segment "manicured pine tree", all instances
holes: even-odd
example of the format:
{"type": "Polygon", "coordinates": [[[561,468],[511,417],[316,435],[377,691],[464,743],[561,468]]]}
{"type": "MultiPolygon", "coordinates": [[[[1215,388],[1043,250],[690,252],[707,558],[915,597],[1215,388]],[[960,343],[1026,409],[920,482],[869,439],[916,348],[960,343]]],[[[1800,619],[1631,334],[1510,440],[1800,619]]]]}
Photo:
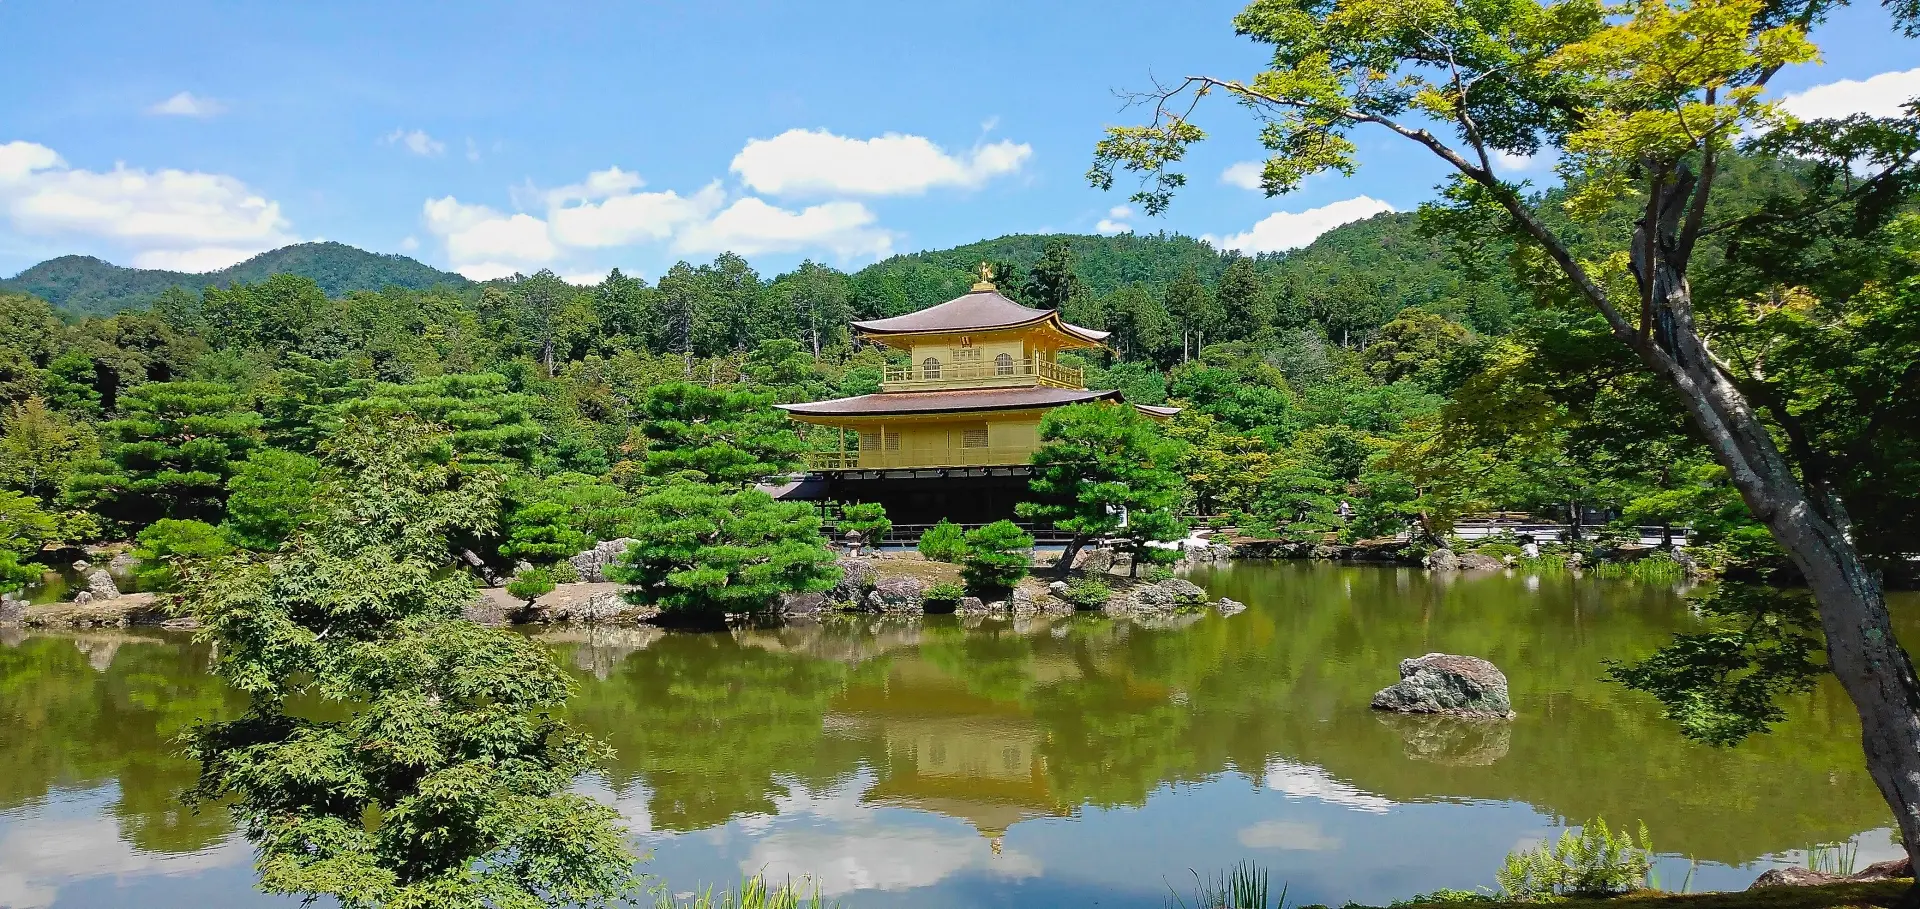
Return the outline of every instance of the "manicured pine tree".
{"type": "MultiPolygon", "coordinates": [[[[1040,427],[1040,447],[1033,455],[1034,474],[1029,485],[1035,498],[1016,507],[1020,517],[1041,521],[1072,535],[1057,567],[1063,577],[1080,550],[1095,539],[1120,535],[1123,521],[1131,522],[1131,515],[1176,511],[1185,488],[1177,468],[1181,445],[1165,437],[1150,419],[1129,405],[1090,403],[1049,410],[1040,427]]],[[[1147,539],[1178,540],[1187,533],[1179,521],[1152,520],[1143,527],[1147,539]]]]}
{"type": "Polygon", "coordinates": [[[770,395],[732,388],[711,388],[690,383],[671,383],[650,389],[641,408],[641,432],[649,442],[644,471],[650,476],[663,478],[685,471],[698,471],[707,481],[731,488],[797,468],[802,442],[783,415],[769,406],[770,395]]]}
{"type": "Polygon", "coordinates": [[[677,620],[702,624],[720,623],[728,614],[764,614],[778,607],[782,594],[826,591],[838,580],[839,570],[821,538],[819,518],[807,503],[780,503],[758,490],[734,490],[677,478],[641,497],[634,533],[638,541],[608,575],[638,588],[633,595],[638,602],[655,605],[677,620]]]}
{"type": "Polygon", "coordinates": [[[162,518],[191,519],[216,522],[223,516],[226,494],[225,482],[255,443],[260,423],[259,414],[242,409],[241,395],[229,386],[208,382],[184,381],[142,384],[122,394],[118,401],[122,416],[101,427],[107,441],[103,458],[80,467],[69,481],[69,496],[110,520],[132,527],[143,527],[162,518]]]}

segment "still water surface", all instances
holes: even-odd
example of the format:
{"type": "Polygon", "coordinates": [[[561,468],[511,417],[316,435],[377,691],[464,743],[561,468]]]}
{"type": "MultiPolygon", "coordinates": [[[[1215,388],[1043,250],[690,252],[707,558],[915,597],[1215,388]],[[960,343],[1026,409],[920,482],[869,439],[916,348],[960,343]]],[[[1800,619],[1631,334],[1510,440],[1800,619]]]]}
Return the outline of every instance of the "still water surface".
{"type": "MultiPolygon", "coordinates": [[[[1623,825],[1644,819],[1662,853],[1661,884],[1706,889],[1744,888],[1765,866],[1805,861],[1804,850],[1822,843],[1857,842],[1860,864],[1892,855],[1885,809],[1860,764],[1855,719],[1834,685],[1797,699],[1777,733],[1727,751],[1684,743],[1645,698],[1600,681],[1605,659],[1638,656],[1692,622],[1675,590],[1626,582],[1518,576],[1439,576],[1393,568],[1241,563],[1192,575],[1211,591],[1249,603],[1248,612],[1154,629],[1090,616],[1028,622],[870,619],[727,634],[666,634],[648,629],[557,633],[543,637],[580,682],[572,719],[619,751],[604,775],[581,785],[618,806],[671,890],[762,871],[778,877],[813,874],[843,906],[1164,906],[1170,884],[1186,893],[1193,877],[1248,858],[1269,868],[1294,902],[1383,902],[1433,888],[1486,886],[1503,855],[1597,814],[1623,825]],[[1519,717],[1510,727],[1380,716],[1365,706],[1402,658],[1436,650],[1487,657],[1508,672],[1519,717]]],[[[207,653],[179,636],[125,631],[26,637],[8,631],[0,656],[0,907],[295,905],[252,893],[248,851],[222,815],[188,813],[173,798],[195,773],[169,739],[198,718],[235,712],[238,701],[205,673],[207,653]]],[[[1904,638],[1920,632],[1920,602],[1894,607],[1904,638]]]]}

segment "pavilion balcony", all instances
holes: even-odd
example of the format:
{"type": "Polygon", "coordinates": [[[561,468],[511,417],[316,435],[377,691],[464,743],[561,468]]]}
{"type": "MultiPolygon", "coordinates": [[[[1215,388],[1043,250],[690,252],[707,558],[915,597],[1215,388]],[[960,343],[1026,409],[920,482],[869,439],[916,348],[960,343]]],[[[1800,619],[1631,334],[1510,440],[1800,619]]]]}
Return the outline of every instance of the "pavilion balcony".
{"type": "Polygon", "coordinates": [[[816,471],[870,470],[1012,466],[1028,464],[1034,448],[1030,446],[981,447],[954,445],[858,450],[852,449],[809,453],[807,460],[809,469],[816,471]]]}
{"type": "Polygon", "coordinates": [[[1061,365],[1051,360],[1028,358],[995,362],[963,363],[942,363],[937,366],[915,365],[904,367],[889,367],[884,372],[882,391],[928,390],[946,388],[1012,387],[1038,385],[1075,389],[1085,388],[1082,370],[1061,365]]]}

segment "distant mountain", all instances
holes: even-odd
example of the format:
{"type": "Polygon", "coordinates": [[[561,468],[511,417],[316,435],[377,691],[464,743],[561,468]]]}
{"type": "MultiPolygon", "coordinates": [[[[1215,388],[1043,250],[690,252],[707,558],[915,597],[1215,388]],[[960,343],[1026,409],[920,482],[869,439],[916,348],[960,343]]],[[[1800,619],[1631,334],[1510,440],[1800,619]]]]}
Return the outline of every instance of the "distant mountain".
{"type": "Polygon", "coordinates": [[[42,262],[0,283],[0,289],[37,295],[74,316],[105,315],[146,306],[171,286],[197,292],[207,287],[259,282],[274,274],[295,274],[313,279],[330,298],[359,290],[378,290],[392,285],[419,290],[439,285],[464,286],[471,282],[459,275],[441,271],[404,256],[372,253],[336,242],[297,244],[263,253],[223,270],[198,274],[122,267],[88,256],[64,256],[42,262]]]}

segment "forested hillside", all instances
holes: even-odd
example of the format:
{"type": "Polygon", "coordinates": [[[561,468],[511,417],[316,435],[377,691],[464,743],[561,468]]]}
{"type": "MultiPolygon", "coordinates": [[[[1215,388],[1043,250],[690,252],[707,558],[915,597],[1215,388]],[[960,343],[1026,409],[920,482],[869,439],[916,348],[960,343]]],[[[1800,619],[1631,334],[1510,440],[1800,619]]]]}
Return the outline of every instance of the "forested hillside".
{"type": "MultiPolygon", "coordinates": [[[[1760,572],[1780,569],[1779,556],[1668,396],[1650,387],[1595,316],[1529,275],[1508,242],[1407,213],[1346,225],[1293,255],[1247,259],[1181,237],[1012,237],[886,261],[851,274],[810,262],[770,278],[736,255],[674,266],[652,284],[617,272],[586,288],[545,273],[492,282],[329,292],[315,277],[288,274],[160,295],[152,308],[69,322],[39,298],[0,293],[0,560],[26,561],[42,543],[185,533],[271,550],[301,518],[279,478],[309,476],[342,427],[401,412],[450,432],[452,450],[506,479],[498,526],[465,543],[492,566],[622,533],[637,497],[691,471],[736,484],[796,467],[809,439],[768,405],[875,391],[890,354],[849,337],[849,320],[908,311],[964,292],[980,259],[995,262],[1004,293],[1111,333],[1110,350],[1080,359],[1094,387],[1122,389],[1133,401],[1186,406],[1166,431],[1181,445],[1184,509],[1287,539],[1357,538],[1407,529],[1440,540],[1461,515],[1495,508],[1566,515],[1575,503],[1601,508],[1625,524],[1691,524],[1704,554],[1760,572]]],[[[1862,548],[1892,575],[1905,573],[1920,545],[1904,505],[1917,494],[1910,428],[1920,424],[1910,380],[1920,348],[1920,220],[1896,206],[1810,242],[1804,229],[1758,230],[1701,247],[1700,309],[1729,363],[1765,363],[1756,385],[1849,502],[1862,548]]],[[[1714,218],[1739,209],[1793,211],[1812,174],[1788,162],[1731,160],[1714,218]]],[[[1636,210],[1625,203],[1578,223],[1553,215],[1582,251],[1630,232],[1636,210]]],[[[1559,212],[1561,195],[1547,193],[1541,209],[1559,212]]]]}
{"type": "Polygon", "coordinates": [[[468,280],[456,274],[439,271],[405,256],[370,253],[338,242],[302,243],[266,252],[220,271],[193,273],[121,267],[89,256],[64,256],[39,263],[0,284],[0,288],[36,296],[75,316],[105,315],[148,306],[169,288],[177,287],[196,292],[208,287],[227,287],[239,282],[258,282],[278,273],[308,277],[325,293],[336,296],[355,291],[397,287],[419,290],[442,284],[465,285],[468,280]]]}

